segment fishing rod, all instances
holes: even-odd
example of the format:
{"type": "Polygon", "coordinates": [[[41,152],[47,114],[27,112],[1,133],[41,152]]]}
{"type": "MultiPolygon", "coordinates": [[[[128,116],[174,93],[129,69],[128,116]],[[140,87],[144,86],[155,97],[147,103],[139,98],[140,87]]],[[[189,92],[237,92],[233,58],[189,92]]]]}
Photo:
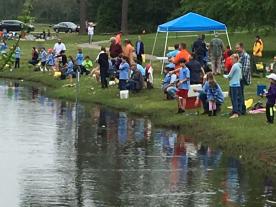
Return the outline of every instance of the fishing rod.
{"type": "Polygon", "coordinates": [[[81,70],[79,65],[77,68],[77,77],[76,92],[75,108],[75,117],[76,115],[75,119],[76,121],[75,128],[76,126],[75,131],[75,138],[78,138],[78,134],[79,122],[79,100],[80,84],[80,72],[81,70]]]}

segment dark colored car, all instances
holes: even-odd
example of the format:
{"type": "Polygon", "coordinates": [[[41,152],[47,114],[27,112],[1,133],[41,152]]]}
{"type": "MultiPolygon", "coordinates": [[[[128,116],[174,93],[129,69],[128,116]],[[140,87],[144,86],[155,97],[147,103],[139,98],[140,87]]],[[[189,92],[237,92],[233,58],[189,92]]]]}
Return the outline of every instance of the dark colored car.
{"type": "Polygon", "coordinates": [[[34,26],[29,24],[26,24],[20,21],[16,20],[2,20],[0,23],[0,30],[1,32],[4,28],[5,30],[6,28],[7,32],[14,31],[19,31],[26,30],[27,32],[34,31],[34,26]]]}
{"type": "Polygon", "coordinates": [[[79,32],[79,26],[78,26],[75,24],[71,22],[61,22],[53,26],[53,30],[58,33],[59,32],[67,32],[65,33],[69,32],[71,33],[72,32],[79,32]]]}

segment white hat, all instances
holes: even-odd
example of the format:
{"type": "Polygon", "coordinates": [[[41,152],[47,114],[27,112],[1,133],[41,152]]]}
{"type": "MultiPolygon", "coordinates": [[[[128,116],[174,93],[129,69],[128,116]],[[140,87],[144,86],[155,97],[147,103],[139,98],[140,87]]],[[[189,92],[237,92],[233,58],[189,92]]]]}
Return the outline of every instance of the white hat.
{"type": "Polygon", "coordinates": [[[274,73],[269,74],[271,75],[265,76],[269,79],[271,79],[276,81],[276,74],[274,73]]]}

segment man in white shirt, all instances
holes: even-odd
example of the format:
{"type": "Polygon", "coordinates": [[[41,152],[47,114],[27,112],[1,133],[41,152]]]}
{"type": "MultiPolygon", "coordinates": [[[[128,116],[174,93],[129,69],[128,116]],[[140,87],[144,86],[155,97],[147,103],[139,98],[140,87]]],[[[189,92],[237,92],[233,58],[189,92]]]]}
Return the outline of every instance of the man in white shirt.
{"type": "Polygon", "coordinates": [[[61,42],[61,38],[60,40],[59,38],[57,43],[55,43],[53,50],[55,54],[56,55],[60,55],[61,50],[62,51],[66,51],[66,49],[65,44],[61,42]]]}
{"type": "Polygon", "coordinates": [[[92,39],[94,34],[94,28],[92,23],[89,24],[87,29],[88,29],[89,43],[90,45],[92,43],[92,39]]]}

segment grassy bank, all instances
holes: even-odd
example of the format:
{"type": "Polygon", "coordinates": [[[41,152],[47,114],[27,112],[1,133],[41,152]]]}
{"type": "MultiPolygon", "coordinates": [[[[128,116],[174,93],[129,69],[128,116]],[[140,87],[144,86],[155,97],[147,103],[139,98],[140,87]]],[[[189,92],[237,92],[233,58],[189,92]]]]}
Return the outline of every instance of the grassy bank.
{"type": "MultiPolygon", "coordinates": [[[[276,125],[266,125],[266,119],[264,114],[254,115],[247,115],[234,120],[230,120],[227,115],[230,110],[226,108],[231,104],[229,98],[227,98],[222,108],[221,114],[216,117],[211,117],[196,115],[202,109],[189,110],[183,115],[176,114],[176,101],[165,101],[160,89],[161,80],[160,69],[160,62],[154,63],[155,75],[155,88],[152,90],[144,90],[140,93],[136,94],[130,94],[130,98],[126,100],[119,100],[119,90],[115,87],[104,90],[100,88],[99,84],[89,77],[81,77],[79,99],[84,102],[101,104],[111,108],[122,109],[135,114],[149,116],[153,122],[157,125],[168,127],[180,127],[185,134],[193,135],[210,144],[219,145],[231,152],[246,158],[250,158],[268,160],[272,163],[276,155],[274,151],[276,148],[276,141],[275,137],[276,131],[276,125]]],[[[39,82],[50,87],[49,95],[53,97],[71,100],[75,100],[76,94],[76,88],[72,87],[62,87],[69,82],[55,79],[47,73],[33,72],[31,67],[23,63],[21,69],[12,71],[6,70],[0,73],[0,77],[4,78],[21,79],[30,81],[39,82]]],[[[86,41],[86,36],[80,36],[68,34],[63,34],[63,38],[68,50],[67,55],[76,54],[78,44],[86,41]]],[[[264,78],[253,78],[253,84],[245,89],[246,94],[246,98],[253,98],[255,103],[259,99],[256,95],[256,90],[257,84],[269,84],[264,78]]],[[[21,42],[20,44],[23,51],[22,63],[26,62],[31,54],[31,46],[38,44],[37,42],[21,42]]],[[[216,79],[222,87],[224,91],[228,91],[228,81],[223,79],[221,76],[216,79]]],[[[99,52],[91,49],[84,49],[84,53],[89,55],[94,59],[99,52]]],[[[154,34],[144,36],[145,43],[152,44],[154,34]]],[[[239,41],[248,41],[250,37],[245,34],[239,34],[239,41]]],[[[52,47],[55,41],[51,41],[40,43],[47,47],[52,47]]],[[[99,40],[110,38],[107,36],[96,36],[95,38],[99,40]]],[[[186,41],[186,39],[170,39],[171,42],[186,41]]],[[[273,34],[267,39],[273,40],[273,34]]],[[[270,51],[274,51],[270,44],[270,51]]],[[[129,36],[134,39],[137,36],[129,36]]],[[[157,48],[161,48],[160,43],[157,48]]]]}

